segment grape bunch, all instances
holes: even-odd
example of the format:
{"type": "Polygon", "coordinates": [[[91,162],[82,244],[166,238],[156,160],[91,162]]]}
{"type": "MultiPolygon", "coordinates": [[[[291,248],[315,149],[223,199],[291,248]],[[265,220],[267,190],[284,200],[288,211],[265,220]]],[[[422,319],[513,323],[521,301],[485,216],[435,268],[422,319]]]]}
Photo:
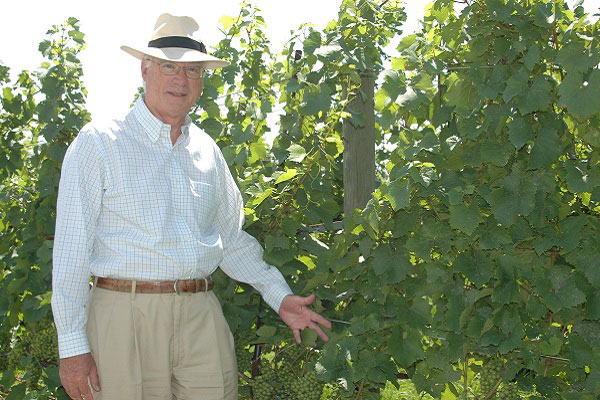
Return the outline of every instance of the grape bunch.
{"type": "Polygon", "coordinates": [[[253,399],[256,400],[272,400],[274,393],[274,388],[264,376],[259,376],[254,379],[252,383],[253,399]]]}
{"type": "Polygon", "coordinates": [[[279,373],[281,369],[275,369],[276,367],[268,363],[263,360],[261,364],[261,373],[262,379],[266,381],[272,387],[274,392],[280,393],[284,390],[282,381],[279,378],[279,373]]]}
{"type": "Polygon", "coordinates": [[[22,359],[26,354],[25,350],[20,342],[14,345],[7,357],[7,362],[8,370],[12,371],[21,370],[23,369],[22,363],[22,359]]]}
{"type": "Polygon", "coordinates": [[[294,365],[306,354],[307,350],[300,345],[294,343],[285,347],[280,354],[282,358],[283,358],[289,362],[294,365]]]}
{"type": "Polygon", "coordinates": [[[27,372],[24,377],[27,382],[27,386],[29,389],[40,390],[41,386],[39,385],[41,376],[42,378],[43,368],[39,363],[33,363],[27,367],[27,372]]]}
{"type": "Polygon", "coordinates": [[[314,365],[310,362],[311,356],[316,354],[312,349],[294,344],[284,344],[280,346],[264,346],[259,365],[260,375],[249,380],[252,390],[252,400],[271,400],[275,399],[298,400],[320,400],[324,385],[318,381],[313,371],[314,365]]]}
{"type": "Polygon", "coordinates": [[[480,372],[480,391],[483,396],[486,396],[494,389],[501,378],[500,374],[503,368],[503,361],[498,359],[490,360],[485,364],[480,372]]]}
{"type": "Polygon", "coordinates": [[[509,385],[504,385],[499,389],[498,390],[496,394],[497,399],[502,400],[514,400],[519,399],[518,390],[516,384],[512,383],[507,384],[509,385]]]}
{"type": "Polygon", "coordinates": [[[238,341],[236,343],[235,350],[238,368],[240,372],[250,371],[252,363],[253,355],[252,350],[253,346],[248,346],[244,343],[246,342],[238,341]]]}
{"type": "Polygon", "coordinates": [[[323,385],[317,379],[313,371],[307,371],[303,376],[293,382],[292,387],[292,392],[295,399],[300,400],[319,400],[321,396],[323,385]]]}
{"type": "Polygon", "coordinates": [[[29,346],[30,354],[35,357],[38,362],[43,366],[56,363],[58,359],[58,351],[57,334],[54,325],[50,319],[45,320],[40,322],[36,329],[27,329],[26,340],[29,346]]]}
{"type": "Polygon", "coordinates": [[[282,391],[287,393],[291,393],[293,386],[297,379],[296,377],[289,367],[283,366],[277,370],[277,379],[281,385],[282,391]]]}
{"type": "Polygon", "coordinates": [[[30,356],[26,350],[22,341],[18,341],[13,344],[13,347],[7,357],[7,370],[15,372],[19,371],[21,372],[25,372],[23,379],[26,383],[28,388],[37,390],[40,388],[38,384],[43,372],[43,367],[37,362],[31,362],[32,360],[30,356]]]}

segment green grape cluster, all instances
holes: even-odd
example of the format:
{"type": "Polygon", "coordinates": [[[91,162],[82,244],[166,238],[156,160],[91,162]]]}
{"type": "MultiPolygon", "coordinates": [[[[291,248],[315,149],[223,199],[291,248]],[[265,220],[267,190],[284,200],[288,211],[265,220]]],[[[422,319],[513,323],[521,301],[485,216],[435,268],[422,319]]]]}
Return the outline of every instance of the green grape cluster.
{"type": "Polygon", "coordinates": [[[503,361],[498,359],[490,360],[485,364],[480,372],[480,392],[483,396],[487,396],[496,386],[500,379],[501,379],[500,374],[503,368],[503,361]]]}
{"type": "Polygon", "coordinates": [[[30,354],[36,358],[38,362],[44,365],[55,363],[58,359],[58,347],[56,330],[53,324],[50,320],[43,321],[34,332],[29,330],[26,336],[26,339],[29,345],[30,354]]]}
{"type": "Polygon", "coordinates": [[[320,400],[324,385],[318,381],[310,363],[312,350],[293,343],[282,347],[274,346],[270,349],[265,348],[261,356],[259,367],[260,375],[251,380],[253,400],[271,400],[275,399],[298,400],[320,400]]]}
{"type": "Polygon", "coordinates": [[[272,400],[274,395],[274,388],[267,379],[266,380],[263,376],[259,376],[254,379],[252,383],[253,399],[256,400],[272,400]]]}
{"type": "Polygon", "coordinates": [[[306,354],[307,350],[300,345],[294,343],[285,347],[280,354],[282,358],[294,364],[306,354]]]}
{"type": "Polygon", "coordinates": [[[21,361],[23,357],[24,357],[26,353],[24,348],[19,342],[13,347],[8,355],[7,360],[7,365],[9,370],[13,371],[18,370],[22,370],[23,367],[21,361]]]}
{"type": "Polygon", "coordinates": [[[508,383],[510,384],[504,385],[500,388],[498,390],[496,394],[496,398],[500,400],[515,400],[519,399],[518,390],[516,384],[512,383],[508,383]]]}
{"type": "Polygon", "coordinates": [[[262,379],[269,383],[274,389],[279,389],[281,385],[278,378],[278,370],[274,369],[271,365],[263,361],[263,363],[261,366],[261,373],[262,379]]]}
{"type": "Polygon", "coordinates": [[[240,372],[249,371],[251,370],[253,355],[252,350],[252,346],[248,346],[243,342],[241,343],[237,343],[235,347],[235,351],[237,360],[238,369],[240,372]]]}
{"type": "Polygon", "coordinates": [[[290,393],[292,392],[292,388],[297,379],[297,378],[289,367],[281,366],[277,371],[277,380],[280,384],[282,392],[290,393]]]}
{"type": "Polygon", "coordinates": [[[2,370],[9,370],[15,372],[26,372],[22,379],[27,385],[29,389],[39,390],[41,388],[40,383],[44,368],[53,364],[57,364],[58,358],[58,347],[56,330],[50,316],[31,326],[27,325],[21,329],[19,339],[12,342],[8,340],[4,343],[0,349],[7,353],[2,370]]]}
{"type": "Polygon", "coordinates": [[[40,379],[42,376],[43,371],[43,367],[38,363],[32,363],[27,366],[27,372],[24,378],[27,382],[27,386],[31,389],[35,389],[36,390],[41,389],[41,386],[39,385],[40,379]]]}
{"type": "Polygon", "coordinates": [[[319,400],[321,396],[323,385],[317,379],[314,372],[310,371],[306,373],[301,377],[293,382],[292,387],[292,392],[296,400],[319,400]]]}

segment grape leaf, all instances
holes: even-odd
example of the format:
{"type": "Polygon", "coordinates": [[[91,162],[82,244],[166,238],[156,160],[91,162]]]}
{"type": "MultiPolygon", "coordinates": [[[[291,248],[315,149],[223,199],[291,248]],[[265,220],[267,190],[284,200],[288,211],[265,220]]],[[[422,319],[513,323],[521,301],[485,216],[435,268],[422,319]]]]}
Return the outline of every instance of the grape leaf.
{"type": "Polygon", "coordinates": [[[560,106],[565,107],[575,116],[582,119],[587,119],[600,111],[600,96],[597,95],[600,91],[600,70],[594,69],[586,81],[582,73],[569,73],[562,82],[559,87],[560,101],[559,99],[560,106]]]}
{"type": "Polygon", "coordinates": [[[480,218],[480,208],[473,204],[470,207],[464,204],[450,205],[450,225],[453,229],[457,229],[469,235],[473,233],[479,224],[480,218]]]}
{"type": "Polygon", "coordinates": [[[306,156],[306,150],[301,145],[297,144],[293,144],[287,149],[289,153],[289,160],[292,161],[300,163],[303,161],[306,156]]]}
{"type": "Polygon", "coordinates": [[[583,41],[574,41],[567,44],[560,49],[555,59],[556,63],[562,66],[569,75],[579,73],[583,73],[587,72],[589,68],[592,68],[599,63],[598,55],[593,53],[585,48],[583,41]]]}
{"type": "Polygon", "coordinates": [[[517,95],[521,94],[528,86],[529,75],[525,68],[520,68],[515,74],[511,75],[507,82],[506,87],[503,93],[503,100],[507,103],[517,95]]]}
{"type": "Polygon", "coordinates": [[[412,329],[404,330],[400,327],[395,327],[390,338],[389,345],[391,353],[398,365],[404,368],[410,367],[413,364],[418,360],[423,358],[424,352],[421,343],[420,345],[421,336],[418,332],[412,329]]]}
{"type": "Polygon", "coordinates": [[[476,251],[472,256],[470,253],[464,252],[457,256],[454,262],[454,269],[458,272],[462,272],[469,280],[478,287],[482,287],[487,282],[488,282],[492,275],[492,262],[486,257],[484,253],[480,251],[476,251]]]}
{"type": "Polygon", "coordinates": [[[524,95],[519,98],[518,103],[521,115],[525,115],[534,111],[545,110],[549,107],[551,86],[545,75],[535,75],[531,86],[524,95]]]}
{"type": "Polygon", "coordinates": [[[533,130],[530,123],[524,118],[517,118],[508,123],[508,129],[509,137],[510,141],[517,150],[521,149],[526,143],[533,139],[533,130]]]}
{"type": "Polygon", "coordinates": [[[383,188],[384,198],[389,201],[394,211],[398,211],[400,209],[405,208],[409,205],[410,195],[410,183],[403,179],[396,179],[388,185],[383,188]]]}
{"type": "Polygon", "coordinates": [[[329,110],[331,102],[331,92],[328,85],[322,84],[309,90],[305,90],[304,94],[304,98],[301,107],[302,112],[307,115],[318,115],[320,111],[324,113],[329,110]]]}
{"type": "Polygon", "coordinates": [[[555,162],[562,152],[562,145],[557,133],[551,128],[539,130],[531,152],[531,157],[530,159],[532,168],[547,167],[555,162]]]}

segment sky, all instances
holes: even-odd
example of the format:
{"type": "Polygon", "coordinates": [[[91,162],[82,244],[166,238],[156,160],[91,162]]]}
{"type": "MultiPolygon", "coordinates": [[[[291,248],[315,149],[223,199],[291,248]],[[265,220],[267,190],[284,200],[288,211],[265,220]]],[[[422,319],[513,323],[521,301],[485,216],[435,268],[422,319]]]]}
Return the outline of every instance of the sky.
{"type": "MultiPolygon", "coordinates": [[[[105,0],[90,2],[78,0],[55,0],[51,1],[31,0],[4,0],[2,5],[3,17],[0,27],[0,60],[16,74],[24,69],[35,70],[43,60],[38,50],[38,43],[46,38],[46,32],[52,25],[61,23],[71,16],[80,20],[80,30],[85,33],[87,47],[80,56],[84,72],[84,84],[88,91],[87,108],[94,118],[104,119],[119,115],[128,108],[137,89],[141,84],[139,61],[121,50],[120,46],[147,42],[151,36],[156,18],[165,11],[175,15],[190,15],[198,21],[202,39],[209,51],[222,37],[218,21],[223,15],[238,16],[240,0],[193,1],[185,0],[175,1],[157,0],[134,1],[128,0],[105,0]]],[[[278,52],[293,31],[303,23],[312,23],[316,29],[323,29],[328,22],[336,18],[340,0],[304,0],[297,2],[282,0],[253,0],[252,4],[259,8],[267,26],[266,34],[278,52]]],[[[424,14],[425,0],[403,0],[408,19],[404,26],[405,35],[411,33],[417,29],[424,14]]],[[[584,7],[589,14],[599,13],[600,0],[583,0],[584,7]]],[[[568,0],[569,4],[574,4],[575,0],[568,0]]]]}

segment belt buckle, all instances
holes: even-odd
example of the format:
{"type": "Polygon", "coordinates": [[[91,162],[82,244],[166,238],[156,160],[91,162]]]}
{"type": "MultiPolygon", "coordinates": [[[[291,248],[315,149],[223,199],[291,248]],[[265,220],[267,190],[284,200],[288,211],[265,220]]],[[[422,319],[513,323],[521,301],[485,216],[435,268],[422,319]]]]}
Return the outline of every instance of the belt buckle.
{"type": "Polygon", "coordinates": [[[208,278],[204,277],[205,278],[193,279],[196,283],[196,288],[195,292],[181,292],[178,287],[178,283],[181,279],[176,279],[174,282],[174,292],[178,295],[186,294],[189,295],[200,292],[199,288],[198,287],[200,283],[200,281],[204,281],[204,292],[208,292],[208,278]]]}
{"type": "MultiPolygon", "coordinates": [[[[178,282],[182,280],[191,280],[189,279],[176,279],[174,282],[174,290],[177,295],[191,295],[199,291],[198,288],[198,286],[196,286],[196,290],[193,292],[194,291],[184,292],[179,290],[178,286],[178,282]]],[[[198,279],[194,280],[197,281],[198,281],[198,279]]],[[[198,285],[198,283],[195,284],[198,285]]]]}
{"type": "Polygon", "coordinates": [[[181,279],[176,279],[174,282],[174,290],[177,295],[183,295],[190,294],[192,293],[184,292],[180,291],[178,287],[178,283],[180,280],[181,279]]]}

